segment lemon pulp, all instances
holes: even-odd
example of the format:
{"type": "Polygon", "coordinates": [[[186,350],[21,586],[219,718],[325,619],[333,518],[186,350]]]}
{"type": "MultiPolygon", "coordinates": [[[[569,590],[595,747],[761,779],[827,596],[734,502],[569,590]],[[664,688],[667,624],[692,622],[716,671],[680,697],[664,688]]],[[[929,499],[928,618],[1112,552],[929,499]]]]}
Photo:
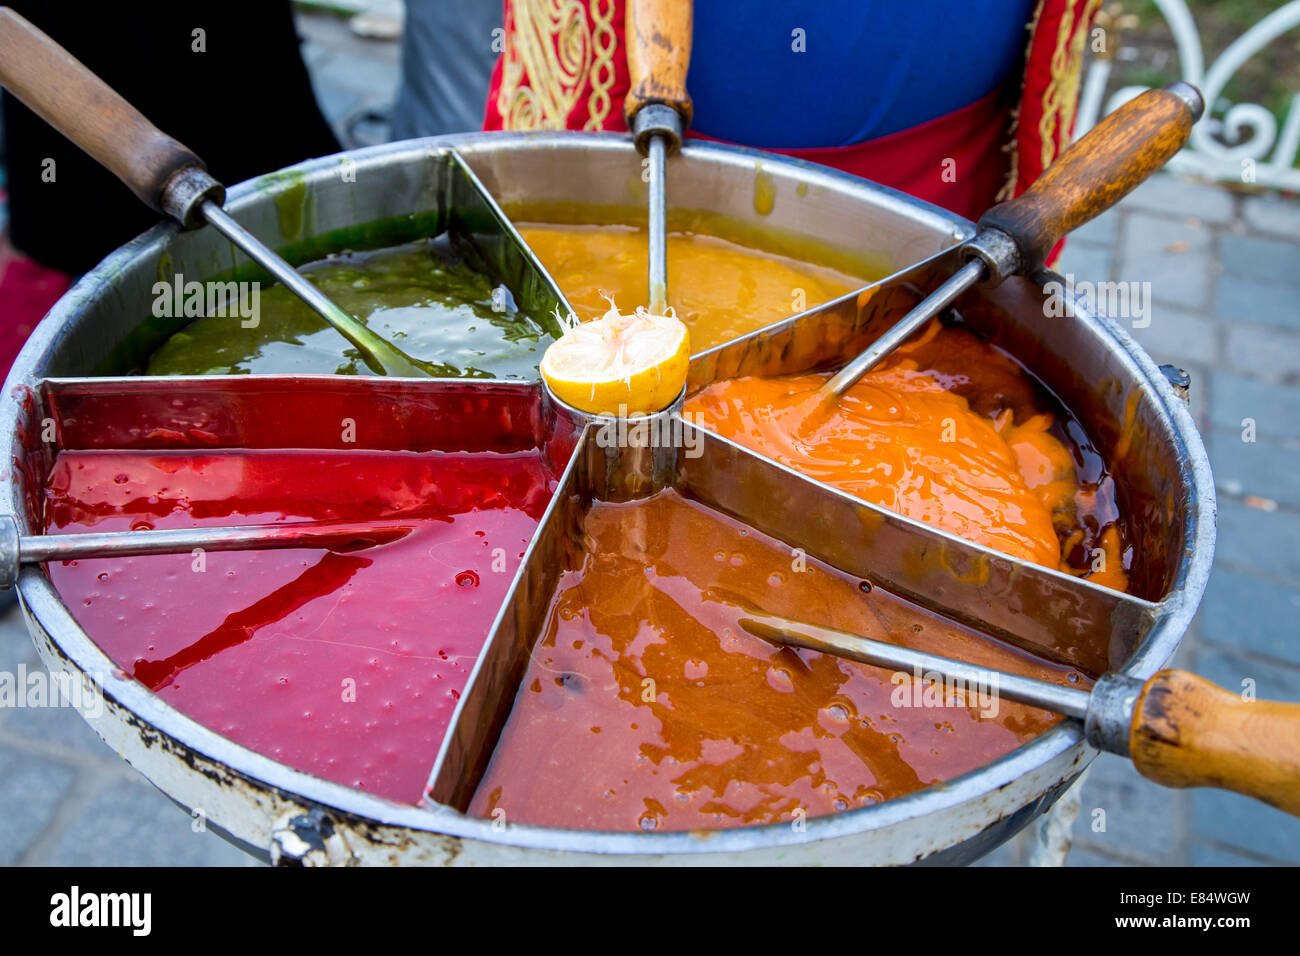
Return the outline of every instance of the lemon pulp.
{"type": "Polygon", "coordinates": [[[673,315],[651,315],[644,307],[624,315],[611,303],[611,307],[600,320],[572,324],[562,337],[549,345],[539,369],[554,394],[569,405],[589,413],[626,416],[657,412],[671,404],[680,394],[686,382],[690,354],[689,335],[685,325],[673,315]]]}

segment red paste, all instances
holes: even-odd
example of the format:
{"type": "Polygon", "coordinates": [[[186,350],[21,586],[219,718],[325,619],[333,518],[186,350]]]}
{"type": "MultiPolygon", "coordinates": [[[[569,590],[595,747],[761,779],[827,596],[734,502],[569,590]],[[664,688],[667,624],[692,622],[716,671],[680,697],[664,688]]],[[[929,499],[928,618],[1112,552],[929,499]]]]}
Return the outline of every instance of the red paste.
{"type": "Polygon", "coordinates": [[[414,531],[396,542],[346,553],[300,550],[167,555],[51,563],[47,571],[78,622],[111,658],[181,711],[244,746],[314,775],[400,801],[419,801],[455,704],[554,486],[537,454],[245,451],[202,454],[179,452],[61,452],[46,487],[48,533],[259,524],[316,519],[364,520],[397,517],[414,522],[414,531]]]}

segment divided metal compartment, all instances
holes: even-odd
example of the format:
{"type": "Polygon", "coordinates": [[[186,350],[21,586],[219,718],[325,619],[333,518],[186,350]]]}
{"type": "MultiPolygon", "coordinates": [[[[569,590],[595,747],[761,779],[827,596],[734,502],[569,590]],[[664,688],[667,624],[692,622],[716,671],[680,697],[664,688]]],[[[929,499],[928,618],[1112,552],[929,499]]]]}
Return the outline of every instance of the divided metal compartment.
{"type": "MultiPolygon", "coordinates": [[[[399,805],[289,768],[235,744],[181,714],[118,670],[75,623],[40,567],[25,568],[19,588],[37,646],[50,668],[97,677],[107,702],[95,731],[170,796],[260,856],[280,857],[284,832],[326,818],[335,835],[328,862],[964,862],[992,849],[1045,810],[1094,756],[1071,721],[972,773],[887,803],[809,820],[801,833],[781,824],[701,833],[604,833],[506,825],[460,813],[492,753],[559,573],[558,552],[602,482],[592,429],[548,400],[540,383],[291,376],[73,378],[132,367],[171,331],[145,321],[149,291],[165,268],[204,280],[238,269],[223,241],[208,229],[186,234],[161,225],[122,249],[76,286],[37,330],[12,372],[0,437],[14,448],[7,505],[26,533],[39,533],[40,491],[53,451],[41,438],[46,419],[55,420],[61,441],[80,447],[143,448],[156,427],[204,431],[204,447],[339,447],[337,418],[352,417],[371,448],[444,448],[448,416],[489,414],[477,447],[502,449],[527,440],[542,448],[560,481],[476,664],[430,777],[434,802],[422,807],[399,805]],[[277,394],[319,395],[320,419],[276,415],[277,394]]],[[[1203,449],[1188,413],[1150,361],[1118,327],[1084,313],[1043,329],[1044,274],[968,293],[957,305],[968,322],[1042,378],[1079,417],[1129,494],[1141,564],[1134,598],[995,553],[822,486],[714,434],[683,424],[704,451],[698,459],[670,449],[667,480],[682,492],[822,560],[953,618],[1007,639],[1055,644],[1057,657],[1093,674],[1110,666],[1144,678],[1170,657],[1201,596],[1213,546],[1213,493],[1203,449]]],[[[227,207],[242,223],[297,262],[322,255],[335,230],[375,222],[389,242],[413,239],[469,210],[456,227],[473,236],[487,215],[514,241],[518,235],[472,174],[459,178],[452,146],[504,206],[525,212],[581,203],[616,214],[640,203],[639,164],[623,136],[479,135],[395,144],[317,160],[236,188],[227,207]],[[289,235],[277,198],[305,185],[296,235],[289,235]]],[[[757,177],[776,195],[774,237],[795,247],[807,235],[838,249],[860,249],[889,269],[918,266],[917,281],[955,268],[947,249],[970,234],[971,224],[904,196],[815,166],[727,147],[692,145],[673,163],[674,202],[687,222],[767,224],[752,200],[757,177]]],[[[689,392],[735,374],[774,374],[827,366],[872,338],[909,300],[875,300],[868,290],[841,297],[834,324],[812,330],[799,315],[693,357],[689,392]]],[[[531,253],[480,241],[485,260],[521,302],[564,304],[562,294],[531,253]]]]}
{"type": "Polygon", "coordinates": [[[639,494],[609,496],[609,473],[628,452],[599,441],[601,429],[612,428],[615,420],[596,418],[588,424],[556,495],[538,529],[462,697],[430,779],[429,794],[432,800],[464,811],[468,806],[511,711],[527,661],[542,630],[559,577],[566,569],[567,545],[581,540],[583,517],[594,501],[648,497],[666,486],[835,568],[951,621],[999,638],[1095,678],[1126,660],[1157,620],[1158,605],[996,552],[849,496],[684,420],[673,410],[654,416],[668,421],[662,433],[684,438],[671,447],[671,474],[639,494]]]}

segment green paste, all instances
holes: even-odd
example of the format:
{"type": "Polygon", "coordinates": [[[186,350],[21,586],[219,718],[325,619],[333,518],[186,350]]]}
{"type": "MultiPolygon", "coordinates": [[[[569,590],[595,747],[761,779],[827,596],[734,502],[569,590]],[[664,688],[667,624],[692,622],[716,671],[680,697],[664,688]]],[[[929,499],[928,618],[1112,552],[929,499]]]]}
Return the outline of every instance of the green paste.
{"type": "MultiPolygon", "coordinates": [[[[381,250],[340,254],[302,267],[300,271],[335,303],[409,355],[432,364],[446,377],[536,379],[542,354],[552,339],[552,317],[531,317],[519,311],[509,291],[456,258],[445,236],[381,250]]],[[[247,329],[236,308],[228,315],[211,314],[198,319],[170,337],[148,360],[147,375],[286,373],[372,374],[351,344],[283,286],[265,284],[259,290],[257,327],[247,329]]]]}

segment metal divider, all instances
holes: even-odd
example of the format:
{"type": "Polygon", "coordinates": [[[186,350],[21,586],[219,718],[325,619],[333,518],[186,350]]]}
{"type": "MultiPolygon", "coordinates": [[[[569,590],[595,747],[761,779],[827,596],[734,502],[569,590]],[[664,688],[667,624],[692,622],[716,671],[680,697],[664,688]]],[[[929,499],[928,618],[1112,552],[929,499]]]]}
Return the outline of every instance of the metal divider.
{"type": "MultiPolygon", "coordinates": [[[[582,551],[582,522],[593,500],[634,500],[670,487],[838,569],[867,580],[931,613],[1094,677],[1123,663],[1157,620],[1160,606],[969,542],[838,491],[685,420],[680,413],[683,398],[721,379],[750,375],[782,375],[830,367],[865,346],[917,303],[917,295],[896,275],[693,356],[685,392],[670,410],[644,418],[668,425],[655,434],[671,436],[671,447],[628,447],[636,422],[586,415],[563,404],[541,385],[542,426],[558,431],[579,428],[582,434],[557,492],[537,530],[470,677],[428,779],[427,800],[465,813],[487,769],[512,711],[536,640],[540,639],[562,573],[574,569],[582,551]]],[[[930,287],[960,264],[950,249],[927,259],[904,272],[919,287],[930,287]]]]}
{"type": "Polygon", "coordinates": [[[855,356],[911,310],[923,296],[919,290],[936,286],[961,264],[957,249],[950,249],[876,282],[739,337],[693,356],[687,384],[688,395],[722,379],[750,376],[771,376],[805,372],[843,364],[847,357],[855,356]]]}
{"type": "MultiPolygon", "coordinates": [[[[583,439],[583,423],[558,414],[555,405],[543,406],[539,381],[262,374],[222,376],[129,376],[44,379],[31,396],[30,427],[14,457],[18,467],[26,468],[35,496],[26,523],[37,535],[43,529],[39,496],[53,456],[60,450],[170,451],[205,452],[283,449],[397,452],[434,450],[507,453],[536,447],[553,473],[564,474],[538,531],[553,527],[551,516],[567,501],[583,439]]],[[[553,314],[572,312],[561,290],[475,175],[453,149],[434,158],[440,167],[431,179],[438,194],[438,224],[450,234],[455,248],[473,267],[504,283],[519,303],[553,335],[562,333],[553,314]]],[[[475,666],[475,674],[492,660],[486,645],[475,666]]],[[[528,584],[522,567],[511,594],[528,584]]],[[[539,551],[536,535],[529,545],[528,554],[539,551]]],[[[549,594],[549,580],[536,593],[549,594]]],[[[550,534],[544,547],[558,545],[550,534]]]]}
{"type": "MultiPolygon", "coordinates": [[[[1094,676],[1123,662],[1153,623],[1160,606],[994,552],[839,492],[681,418],[681,401],[653,418],[668,423],[673,446],[632,452],[616,421],[592,420],[554,400],[538,382],[260,375],[46,380],[40,387],[41,400],[57,426],[61,447],[131,449],[339,448],[418,451],[444,447],[453,435],[472,435],[472,450],[505,451],[537,446],[561,477],[475,663],[427,781],[427,800],[464,812],[492,758],[562,573],[582,549],[582,519],[593,500],[627,500],[670,487],[844,572],[856,575],[940,615],[1094,676]],[[367,444],[340,444],[339,422],[351,418],[367,444]]],[[[750,374],[783,374],[825,367],[873,338],[915,303],[904,287],[873,295],[878,283],[839,298],[830,317],[815,325],[799,314],[693,357],[688,393],[719,379],[750,374]]],[[[569,311],[564,294],[460,155],[448,151],[447,221],[477,263],[506,281],[521,302],[569,311]]],[[[941,252],[910,270],[923,285],[952,266],[951,252],[941,252]]]]}
{"type": "Polygon", "coordinates": [[[513,451],[536,445],[542,433],[538,412],[538,384],[503,380],[416,380],[327,375],[238,375],[224,376],[47,379],[40,388],[42,403],[55,425],[60,449],[255,449],[420,450],[513,451]]]}
{"type": "MultiPolygon", "coordinates": [[[[185,451],[189,452],[285,449],[403,451],[518,451],[536,447],[551,470],[564,476],[537,531],[555,527],[551,516],[566,501],[582,440],[582,423],[556,415],[555,406],[542,406],[540,382],[451,378],[408,378],[314,375],[257,375],[253,376],[146,376],[46,378],[32,396],[31,433],[16,459],[26,460],[37,497],[28,520],[33,532],[40,533],[39,494],[53,454],[60,450],[185,451]],[[46,422],[53,424],[53,442],[38,440],[46,422]]],[[[434,177],[439,200],[438,219],[470,266],[504,283],[522,307],[540,320],[553,337],[561,333],[554,312],[572,312],[558,286],[471,170],[453,150],[434,158],[444,166],[434,177]]],[[[479,656],[474,673],[491,665],[489,642],[479,656]]],[[[529,584],[522,566],[511,593],[529,584]]],[[[543,596],[551,591],[550,580],[532,589],[543,596]]],[[[537,553],[539,545],[535,534],[527,554],[537,553]]],[[[549,535],[542,548],[555,547],[554,535],[549,535]]]]}
{"type": "MultiPolygon", "coordinates": [[[[40,390],[41,410],[55,425],[57,443],[52,451],[110,450],[146,454],[151,452],[224,453],[278,449],[394,453],[432,451],[490,452],[507,453],[536,449],[554,473],[564,472],[546,513],[549,517],[567,497],[582,440],[582,427],[546,411],[540,399],[540,383],[470,380],[412,380],[323,375],[317,376],[220,376],[46,380],[40,390]]],[[[528,548],[529,555],[538,551],[537,534],[549,526],[545,516],[528,548]]],[[[550,586],[548,581],[534,590],[544,600],[550,586]]],[[[51,454],[49,446],[40,443],[32,453],[51,454]]],[[[484,667],[486,647],[474,670],[484,667]]],[[[135,536],[164,535],[168,532],[141,532],[135,536]]],[[[302,476],[306,488],[312,476],[302,476]]],[[[179,550],[188,556],[190,544],[179,550]]],[[[272,534],[278,526],[264,526],[272,534]]]]}
{"type": "MultiPolygon", "coordinates": [[[[529,659],[543,631],[561,575],[577,568],[583,548],[583,519],[593,501],[628,501],[670,488],[842,571],[863,579],[955,625],[970,628],[1094,678],[1122,663],[1154,624],[1161,606],[977,545],[838,491],[685,420],[675,408],[644,419],[660,419],[669,427],[656,433],[672,440],[671,461],[653,470],[655,480],[647,480],[648,449],[624,443],[635,423],[602,442],[619,420],[590,415],[566,475],[530,546],[460,702],[429,778],[428,800],[465,813],[486,771],[514,707],[529,659]]],[[[574,421],[575,411],[566,407],[549,415],[549,421],[574,421]]],[[[543,406],[552,409],[557,403],[543,385],[543,406]]],[[[908,614],[893,610],[896,623],[908,614]]]]}
{"type": "Polygon", "coordinates": [[[810,478],[705,429],[685,423],[703,451],[697,458],[682,457],[678,486],[700,500],[839,569],[869,581],[933,611],[1056,662],[1073,666],[1092,677],[1123,664],[1154,622],[1160,606],[1051,569],[1002,554],[857,498],[810,478]]]}
{"type": "Polygon", "coordinates": [[[449,152],[448,164],[451,172],[446,199],[449,209],[448,228],[454,238],[458,238],[457,247],[478,271],[492,274],[502,280],[519,301],[519,305],[545,327],[552,336],[557,338],[563,333],[554,313],[569,314],[572,310],[563,292],[532,249],[528,246],[511,221],[460,154],[453,150],[449,152]]]}
{"type": "Polygon", "coordinates": [[[509,717],[524,670],[545,619],[561,573],[572,568],[574,555],[582,550],[582,521],[592,500],[627,501],[648,497],[676,483],[679,450],[671,441],[673,423],[679,424],[684,392],[668,409],[652,414],[624,418],[583,413],[559,400],[543,382],[541,389],[542,416],[557,441],[567,444],[566,435],[580,434],[563,480],[532,540],[453,717],[438,758],[431,771],[427,790],[430,800],[464,811],[488,766],[499,737],[509,717]]]}
{"type": "Polygon", "coordinates": [[[556,492],[533,537],[463,691],[430,773],[426,793],[431,801],[464,811],[490,762],[495,746],[512,710],[517,690],[535,640],[548,612],[551,597],[574,549],[580,547],[582,517],[591,501],[587,468],[591,458],[584,449],[592,439],[591,429],[585,429],[556,492]]]}

